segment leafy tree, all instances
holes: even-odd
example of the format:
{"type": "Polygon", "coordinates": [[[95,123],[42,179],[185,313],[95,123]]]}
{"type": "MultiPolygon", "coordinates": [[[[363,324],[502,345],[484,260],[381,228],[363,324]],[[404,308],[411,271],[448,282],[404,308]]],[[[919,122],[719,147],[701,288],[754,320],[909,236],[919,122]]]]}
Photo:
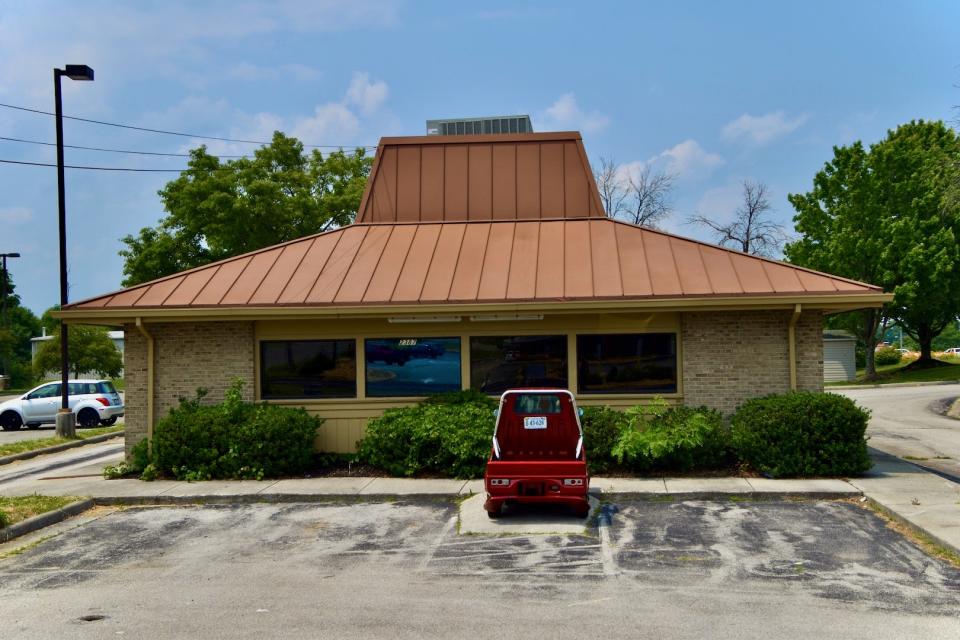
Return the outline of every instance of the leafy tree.
{"type": "Polygon", "coordinates": [[[788,197],[797,212],[793,220],[802,237],[785,248],[785,255],[794,263],[881,286],[895,295],[893,303],[886,309],[858,312],[855,332],[865,347],[867,376],[875,375],[874,352],[877,330],[885,317],[894,318],[921,346],[920,364],[931,362],[931,341],[960,312],[960,249],[956,243],[960,232],[960,210],[948,196],[957,179],[956,165],[960,147],[956,135],[942,123],[918,121],[903,125],[867,151],[859,141],[847,147],[834,147],[834,158],[815,176],[813,190],[805,194],[793,194],[788,197]]]}
{"type": "MultiPolygon", "coordinates": [[[[79,325],[71,325],[68,331],[70,368],[74,378],[91,371],[102,377],[118,377],[123,369],[122,355],[109,337],[107,328],[79,325]]],[[[43,343],[33,364],[39,376],[48,371],[59,371],[61,362],[60,357],[60,333],[58,327],[52,339],[43,343]]]]}
{"type": "MultiPolygon", "coordinates": [[[[797,212],[793,219],[801,238],[785,246],[784,253],[788,260],[796,264],[865,282],[891,289],[891,283],[883,278],[888,275],[883,263],[883,256],[888,244],[885,225],[881,224],[884,214],[882,203],[877,196],[878,188],[875,176],[869,165],[869,153],[858,140],[850,146],[833,147],[834,156],[814,178],[812,191],[804,194],[789,194],[788,199],[797,212]]],[[[833,327],[850,330],[863,345],[866,358],[866,376],[876,376],[874,353],[877,341],[877,330],[883,319],[884,311],[880,309],[868,309],[852,314],[842,314],[830,323],[833,327]]]]}
{"type": "Polygon", "coordinates": [[[936,351],[942,351],[954,347],[960,347],[960,326],[956,320],[948,324],[947,328],[936,338],[933,341],[932,348],[936,351]]]}
{"type": "MultiPolygon", "coordinates": [[[[14,293],[15,287],[12,279],[8,279],[5,298],[6,306],[5,323],[0,324],[0,372],[10,376],[12,386],[16,387],[27,386],[33,382],[31,363],[31,338],[40,334],[40,324],[36,316],[27,308],[20,306],[20,298],[14,293]]],[[[0,283],[0,296],[3,290],[0,283]]]]}
{"type": "Polygon", "coordinates": [[[355,216],[372,163],[361,147],[349,154],[341,150],[324,156],[317,150],[305,155],[302,142],[275,131],[271,144],[257,149],[253,157],[222,162],[202,146],[192,151],[188,169],[158,192],[168,214],[154,227],[143,228],[136,237],[129,235],[121,240],[128,246],[119,253],[125,258],[123,286],[130,286],[204,264],[350,223],[355,216]]]}
{"type": "Polygon", "coordinates": [[[932,362],[932,342],[956,317],[960,309],[960,203],[950,200],[951,190],[959,179],[956,164],[960,158],[960,138],[941,122],[918,121],[900,126],[872,149],[873,165],[888,213],[889,243],[883,259],[888,279],[896,282],[891,312],[905,331],[920,344],[920,363],[932,362]]]}

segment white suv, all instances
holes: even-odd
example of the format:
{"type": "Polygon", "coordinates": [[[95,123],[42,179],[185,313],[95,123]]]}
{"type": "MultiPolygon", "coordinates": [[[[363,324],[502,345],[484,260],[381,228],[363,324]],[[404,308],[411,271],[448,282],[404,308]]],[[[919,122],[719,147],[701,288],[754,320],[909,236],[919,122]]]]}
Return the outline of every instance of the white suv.
{"type": "MultiPolygon", "coordinates": [[[[76,414],[78,427],[90,428],[102,425],[109,426],[115,424],[118,418],[124,416],[124,405],[112,382],[105,380],[70,380],[68,384],[68,401],[70,409],[76,414]]],[[[61,404],[61,382],[40,385],[22,396],[0,404],[0,427],[6,431],[16,431],[24,425],[34,429],[45,423],[54,423],[61,404]]]]}

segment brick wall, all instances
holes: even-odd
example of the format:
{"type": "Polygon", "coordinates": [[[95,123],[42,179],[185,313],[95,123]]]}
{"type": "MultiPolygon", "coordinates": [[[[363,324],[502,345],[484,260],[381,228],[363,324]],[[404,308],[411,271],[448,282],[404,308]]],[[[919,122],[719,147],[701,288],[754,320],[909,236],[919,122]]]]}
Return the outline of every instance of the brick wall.
{"type": "MultiPolygon", "coordinates": [[[[744,400],[765,394],[789,391],[788,330],[791,311],[758,311],[754,312],[707,312],[685,313],[681,316],[684,403],[693,406],[706,405],[731,414],[744,400]]],[[[802,312],[796,326],[798,389],[816,391],[823,389],[822,316],[820,312],[802,312]]]]}
{"type": "MultiPolygon", "coordinates": [[[[145,325],[154,338],[155,350],[155,419],[159,419],[178,404],[178,397],[193,397],[198,386],[208,389],[207,402],[220,402],[233,379],[239,377],[245,381],[244,394],[246,399],[253,400],[254,388],[254,335],[252,322],[203,322],[199,323],[170,323],[145,325]]],[[[127,452],[147,435],[147,340],[134,325],[126,325],[125,427],[127,452]]]]}

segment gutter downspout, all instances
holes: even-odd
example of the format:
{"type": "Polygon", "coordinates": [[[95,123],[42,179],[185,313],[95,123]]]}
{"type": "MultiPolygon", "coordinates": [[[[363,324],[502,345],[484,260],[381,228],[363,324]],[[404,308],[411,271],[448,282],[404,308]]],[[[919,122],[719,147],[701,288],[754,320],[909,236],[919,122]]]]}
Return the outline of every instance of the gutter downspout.
{"type": "Polygon", "coordinates": [[[788,326],[788,350],[790,385],[790,391],[797,391],[797,367],[796,344],[796,324],[800,316],[802,308],[802,304],[796,303],[795,307],[788,326]]]}
{"type": "Polygon", "coordinates": [[[140,317],[136,317],[136,326],[139,331],[147,340],[147,415],[146,421],[148,445],[148,451],[152,454],[152,445],[154,422],[154,354],[155,349],[154,338],[146,329],[140,317]]]}

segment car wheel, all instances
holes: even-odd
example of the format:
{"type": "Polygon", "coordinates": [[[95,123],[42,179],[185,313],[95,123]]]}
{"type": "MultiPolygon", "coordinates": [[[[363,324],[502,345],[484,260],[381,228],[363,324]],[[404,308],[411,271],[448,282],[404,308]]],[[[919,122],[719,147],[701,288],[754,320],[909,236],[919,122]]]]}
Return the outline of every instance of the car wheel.
{"type": "Polygon", "coordinates": [[[83,428],[92,428],[98,426],[100,422],[98,414],[94,409],[87,408],[80,411],[77,417],[78,425],[83,428]]]}
{"type": "Polygon", "coordinates": [[[110,418],[105,420],[100,420],[100,424],[104,426],[112,426],[117,422],[118,418],[117,416],[114,416],[110,418]]]}
{"type": "Polygon", "coordinates": [[[27,423],[26,425],[28,429],[33,430],[37,430],[41,427],[41,423],[27,423]]]}
{"type": "Polygon", "coordinates": [[[21,417],[16,413],[12,411],[9,411],[0,416],[0,427],[5,431],[15,431],[20,429],[23,423],[21,417]]]}

